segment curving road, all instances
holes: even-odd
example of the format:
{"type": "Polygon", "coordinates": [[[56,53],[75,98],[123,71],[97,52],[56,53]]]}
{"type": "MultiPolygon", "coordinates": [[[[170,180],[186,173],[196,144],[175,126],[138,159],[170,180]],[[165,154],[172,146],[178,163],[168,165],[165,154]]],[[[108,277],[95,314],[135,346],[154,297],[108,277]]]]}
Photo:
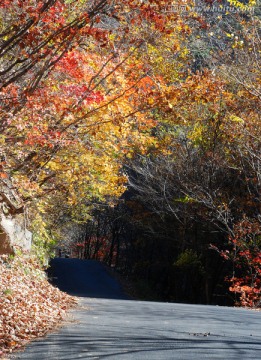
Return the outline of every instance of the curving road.
{"type": "Polygon", "coordinates": [[[50,261],[51,268],[49,276],[52,278],[52,283],[58,287],[61,290],[73,295],[81,297],[89,297],[113,299],[127,299],[128,297],[123,293],[121,288],[117,281],[108,274],[105,267],[100,262],[93,260],[83,260],[75,259],[57,258],[50,261]]]}
{"type": "Polygon", "coordinates": [[[105,269],[99,262],[70,259],[55,259],[53,263],[53,279],[60,288],[72,294],[81,296],[80,307],[72,312],[74,319],[58,331],[44,338],[29,345],[23,353],[18,353],[16,357],[22,359],[47,360],[58,359],[71,360],[75,359],[158,360],[201,360],[205,359],[240,360],[261,360],[261,312],[257,312],[243,309],[211,306],[148,302],[128,300],[121,290],[120,286],[111,276],[107,274],[105,269]]]}

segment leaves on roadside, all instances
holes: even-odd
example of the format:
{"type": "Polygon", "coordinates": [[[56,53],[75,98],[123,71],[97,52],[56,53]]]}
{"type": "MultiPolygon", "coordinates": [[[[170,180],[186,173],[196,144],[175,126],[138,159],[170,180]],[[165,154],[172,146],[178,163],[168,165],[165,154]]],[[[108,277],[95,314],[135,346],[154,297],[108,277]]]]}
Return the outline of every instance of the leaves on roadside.
{"type": "Polygon", "coordinates": [[[30,341],[40,336],[45,335],[47,331],[54,329],[57,324],[63,319],[67,310],[77,302],[76,298],[70,296],[51,285],[47,280],[45,273],[40,267],[36,260],[30,259],[24,255],[17,256],[13,259],[3,254],[0,258],[0,296],[1,300],[0,305],[0,357],[12,352],[22,347],[30,341]]]}

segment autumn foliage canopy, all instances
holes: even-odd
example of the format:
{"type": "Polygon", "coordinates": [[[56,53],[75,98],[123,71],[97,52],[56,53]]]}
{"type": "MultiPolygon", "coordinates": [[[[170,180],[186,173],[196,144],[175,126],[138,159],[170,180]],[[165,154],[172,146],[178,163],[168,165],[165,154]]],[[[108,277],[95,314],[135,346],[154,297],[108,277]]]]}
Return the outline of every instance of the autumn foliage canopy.
{"type": "MultiPolygon", "coordinates": [[[[0,126],[1,186],[12,186],[21,199],[24,209],[28,209],[31,227],[35,233],[35,244],[50,243],[60,235],[59,227],[71,220],[81,223],[89,221],[95,209],[103,204],[112,208],[128,187],[140,196],[134,205],[162,219],[167,217],[177,221],[180,235],[199,224],[204,224],[204,232],[220,231],[221,243],[210,238],[198,247],[184,235],[179,251],[186,251],[191,247],[199,254],[210,247],[228,257],[235,265],[234,271],[228,277],[231,291],[239,295],[239,301],[245,305],[260,305],[260,179],[260,33],[260,18],[255,15],[255,2],[228,1],[236,11],[232,13],[225,11],[223,1],[201,2],[197,8],[194,2],[173,1],[103,0],[82,1],[62,0],[2,0],[0,4],[0,126]],[[209,10],[213,6],[220,7],[220,11],[209,10]]],[[[172,264],[178,259],[175,252],[172,264]]]]}

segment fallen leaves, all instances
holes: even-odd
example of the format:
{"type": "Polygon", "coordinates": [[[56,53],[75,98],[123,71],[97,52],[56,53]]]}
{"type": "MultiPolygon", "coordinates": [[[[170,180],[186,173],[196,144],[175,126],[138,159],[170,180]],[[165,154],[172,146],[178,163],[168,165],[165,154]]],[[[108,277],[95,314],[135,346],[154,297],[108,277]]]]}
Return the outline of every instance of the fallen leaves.
{"type": "Polygon", "coordinates": [[[0,257],[0,354],[0,358],[11,352],[22,347],[31,340],[44,335],[50,330],[54,328],[63,318],[67,310],[76,303],[76,298],[72,297],[49,284],[47,280],[44,272],[37,263],[37,261],[19,254],[12,259],[4,255],[0,257]]]}

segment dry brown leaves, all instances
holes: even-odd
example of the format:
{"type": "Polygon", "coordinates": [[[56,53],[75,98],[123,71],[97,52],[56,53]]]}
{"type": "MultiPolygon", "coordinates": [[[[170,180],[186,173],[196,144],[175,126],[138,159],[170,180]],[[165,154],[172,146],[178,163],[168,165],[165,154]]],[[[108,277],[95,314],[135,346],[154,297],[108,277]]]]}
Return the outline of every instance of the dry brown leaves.
{"type": "Polygon", "coordinates": [[[53,329],[64,317],[66,310],[73,306],[77,302],[76,298],[70,296],[49,284],[45,276],[45,274],[35,260],[27,258],[23,255],[18,255],[11,259],[3,255],[0,258],[0,358],[13,351],[22,347],[31,340],[44,335],[49,330],[53,329]]]}

